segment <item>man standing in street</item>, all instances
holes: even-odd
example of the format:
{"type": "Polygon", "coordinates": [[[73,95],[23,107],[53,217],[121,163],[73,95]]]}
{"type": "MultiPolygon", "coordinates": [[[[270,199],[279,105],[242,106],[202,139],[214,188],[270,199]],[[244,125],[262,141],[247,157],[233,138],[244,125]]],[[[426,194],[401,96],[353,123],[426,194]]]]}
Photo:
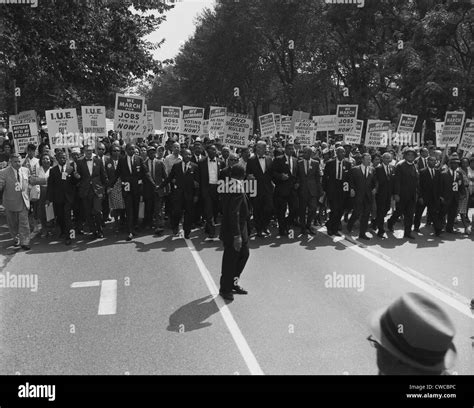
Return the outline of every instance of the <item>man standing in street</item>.
{"type": "Polygon", "coordinates": [[[0,191],[3,191],[3,204],[5,211],[8,227],[14,242],[15,247],[20,246],[25,250],[30,250],[30,229],[28,215],[30,204],[28,190],[29,170],[25,167],[21,167],[21,159],[19,154],[15,153],[10,156],[10,165],[0,171],[0,191]]]}
{"type": "Polygon", "coordinates": [[[462,175],[457,172],[460,162],[457,153],[453,153],[451,157],[449,158],[448,167],[441,175],[441,185],[440,189],[441,207],[440,217],[443,222],[446,216],[447,220],[446,227],[446,232],[454,234],[454,222],[458,212],[458,207],[460,196],[466,193],[463,183],[462,175]]]}
{"type": "Polygon", "coordinates": [[[392,165],[390,164],[392,160],[392,154],[386,151],[382,156],[382,163],[375,168],[376,191],[375,199],[376,205],[376,217],[377,237],[383,238],[385,233],[384,226],[385,218],[391,206],[391,202],[393,191],[394,170],[392,165]]]}
{"type": "Polygon", "coordinates": [[[222,194],[223,200],[223,216],[220,237],[224,246],[219,294],[226,300],[232,301],[234,298],[233,292],[239,294],[245,294],[249,293],[238,284],[241,275],[249,257],[247,221],[249,214],[249,209],[245,192],[242,183],[245,176],[245,171],[243,167],[239,165],[235,165],[231,167],[230,173],[232,180],[242,187],[236,193],[226,193],[222,194]]]}
{"type": "Polygon", "coordinates": [[[404,238],[415,239],[411,232],[413,221],[417,197],[418,183],[418,173],[414,163],[416,153],[413,148],[407,148],[404,152],[404,159],[398,163],[395,169],[394,192],[394,198],[396,203],[396,209],[392,216],[388,221],[388,228],[391,232],[395,223],[402,214],[404,219],[404,238]]]}

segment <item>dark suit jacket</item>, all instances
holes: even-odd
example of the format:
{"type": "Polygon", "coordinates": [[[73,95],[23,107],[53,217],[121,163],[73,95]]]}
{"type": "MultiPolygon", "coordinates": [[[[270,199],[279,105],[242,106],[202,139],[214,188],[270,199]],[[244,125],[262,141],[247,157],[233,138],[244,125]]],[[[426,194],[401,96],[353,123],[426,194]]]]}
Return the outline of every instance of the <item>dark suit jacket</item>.
{"type": "Polygon", "coordinates": [[[416,201],[418,190],[418,173],[415,165],[409,165],[405,160],[401,160],[395,167],[394,192],[395,195],[399,195],[401,201],[416,201]]]}
{"type": "Polygon", "coordinates": [[[292,162],[292,166],[293,173],[290,172],[290,164],[286,161],[286,156],[282,156],[274,159],[272,165],[272,175],[275,186],[275,194],[282,196],[287,196],[294,190],[294,186],[296,182],[297,178],[297,168],[298,162],[296,158],[292,156],[290,159],[292,162]],[[289,180],[282,180],[283,174],[287,174],[289,176],[289,180]]]}
{"type": "Polygon", "coordinates": [[[372,191],[376,185],[375,176],[375,172],[373,168],[369,166],[367,169],[368,175],[366,177],[362,170],[362,166],[360,165],[352,168],[350,174],[350,184],[351,188],[355,190],[354,202],[361,202],[365,200],[371,202],[372,198],[372,191]]]}
{"type": "Polygon", "coordinates": [[[441,172],[437,169],[434,169],[434,177],[432,178],[428,168],[425,168],[419,172],[419,190],[421,198],[423,198],[424,204],[430,206],[439,206],[440,202],[441,176],[441,172]]]}
{"type": "MultiPolygon", "coordinates": [[[[197,165],[198,167],[198,175],[199,179],[200,191],[201,196],[207,196],[209,193],[209,176],[208,161],[208,157],[203,157],[205,158],[201,159],[197,165]]],[[[217,176],[219,180],[219,175],[221,171],[225,168],[225,163],[217,157],[215,159],[217,163],[218,169],[217,176]]]]}
{"type": "Polygon", "coordinates": [[[171,169],[170,173],[164,181],[159,187],[163,188],[174,180],[172,190],[172,194],[176,196],[184,196],[184,200],[193,200],[194,197],[198,195],[199,187],[195,187],[195,182],[199,183],[198,167],[195,163],[189,162],[190,167],[183,175],[183,162],[178,162],[173,165],[171,169]]]}
{"type": "Polygon", "coordinates": [[[426,167],[424,164],[421,156],[415,160],[415,164],[417,168],[418,171],[420,171],[425,168],[427,167],[427,158],[425,159],[426,161],[426,167]]]}
{"type": "MultiPolygon", "coordinates": [[[[79,197],[84,198],[96,191],[102,190],[107,185],[108,181],[107,177],[102,161],[96,157],[92,158],[93,163],[93,167],[92,176],[89,171],[85,157],[77,161],[77,171],[81,177],[79,181],[79,197]]],[[[104,191],[101,192],[104,194],[104,191]]]]}
{"type": "Polygon", "coordinates": [[[46,196],[48,201],[56,203],[63,203],[67,202],[71,204],[74,202],[76,180],[73,176],[73,168],[70,164],[66,163],[65,170],[68,174],[66,180],[63,180],[61,170],[59,165],[51,168],[49,175],[47,187],[47,192],[46,196]]]}
{"type": "Polygon", "coordinates": [[[465,189],[462,176],[459,172],[455,172],[457,177],[454,180],[454,176],[451,175],[450,168],[441,173],[441,181],[440,196],[445,199],[445,204],[448,205],[459,201],[460,196],[465,194],[465,189]],[[455,182],[457,185],[457,191],[453,190],[455,182]]]}
{"type": "Polygon", "coordinates": [[[128,156],[126,155],[119,159],[117,168],[115,174],[115,176],[120,178],[123,183],[130,183],[130,192],[134,195],[138,195],[142,192],[139,186],[139,181],[147,179],[153,185],[155,184],[152,179],[147,168],[144,164],[143,160],[140,156],[134,155],[133,158],[132,172],[131,173],[128,164],[128,156]]]}
{"type": "Polygon", "coordinates": [[[117,167],[114,166],[114,162],[111,158],[110,161],[107,163],[106,168],[106,172],[109,182],[108,187],[112,188],[115,183],[117,178],[116,175],[116,171],[118,166],[118,162],[120,159],[120,155],[119,158],[117,162],[117,167]]]}
{"type": "Polygon", "coordinates": [[[304,160],[299,161],[297,164],[297,183],[299,184],[298,193],[304,197],[310,196],[315,197],[319,197],[321,194],[321,176],[319,162],[313,159],[310,159],[307,174],[305,174],[304,160]]]}
{"type": "Polygon", "coordinates": [[[375,171],[376,189],[377,187],[376,197],[376,201],[384,201],[389,200],[393,194],[394,184],[394,180],[395,174],[393,166],[389,164],[388,167],[390,177],[388,177],[385,171],[384,165],[381,164],[376,167],[375,171]]]}
{"type": "MultiPolygon", "coordinates": [[[[153,160],[153,164],[152,169],[154,169],[154,172],[149,174],[155,183],[158,187],[166,178],[166,172],[164,162],[155,158],[153,160]]],[[[144,178],[144,197],[149,198],[154,197],[155,189],[154,185],[150,181],[148,178],[144,178]]],[[[158,189],[158,193],[160,196],[164,196],[166,192],[166,188],[158,189]]],[[[148,158],[144,163],[150,173],[150,171],[150,159],[148,158]]]]}
{"type": "Polygon", "coordinates": [[[257,197],[264,195],[273,195],[274,187],[272,181],[272,160],[269,156],[265,156],[265,172],[264,174],[261,167],[257,156],[254,155],[248,159],[246,170],[246,176],[253,175],[257,181],[257,197]]]}
{"type": "Polygon", "coordinates": [[[247,222],[249,215],[249,209],[247,199],[245,193],[226,193],[222,195],[222,201],[223,215],[220,233],[220,238],[223,242],[225,246],[233,245],[234,237],[237,236],[241,236],[243,245],[248,243],[248,235],[247,222]]]}
{"type": "MultiPolygon", "coordinates": [[[[323,177],[323,188],[327,195],[327,199],[332,199],[337,197],[341,195],[342,191],[339,191],[340,187],[336,181],[336,160],[335,158],[328,161],[325,166],[323,177]]],[[[349,183],[350,179],[350,174],[351,164],[349,160],[345,159],[343,161],[343,168],[342,183],[346,182],[349,183]]]]}

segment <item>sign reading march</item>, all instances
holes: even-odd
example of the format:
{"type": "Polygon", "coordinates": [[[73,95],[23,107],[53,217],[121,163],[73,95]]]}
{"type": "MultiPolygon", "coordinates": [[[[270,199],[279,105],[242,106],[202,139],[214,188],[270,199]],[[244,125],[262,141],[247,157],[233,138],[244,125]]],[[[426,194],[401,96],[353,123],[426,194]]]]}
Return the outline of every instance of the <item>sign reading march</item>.
{"type": "Polygon", "coordinates": [[[202,128],[203,124],[204,114],[204,108],[200,108],[194,107],[183,106],[182,115],[182,119],[183,127],[181,133],[189,135],[193,135],[197,136],[201,135],[202,128]]]}
{"type": "Polygon", "coordinates": [[[402,114],[400,118],[400,121],[398,125],[397,132],[398,134],[402,134],[410,136],[413,134],[417,120],[417,115],[402,114]]]}
{"type": "Polygon", "coordinates": [[[251,128],[252,124],[252,119],[246,115],[242,114],[227,112],[226,118],[223,144],[238,148],[241,147],[247,147],[251,128]]]}
{"type": "Polygon", "coordinates": [[[181,108],[177,107],[162,106],[161,110],[162,126],[162,130],[166,132],[173,132],[177,133],[180,132],[181,122],[181,108]]]}
{"type": "Polygon", "coordinates": [[[291,128],[292,118],[291,116],[286,116],[282,115],[281,118],[281,127],[280,134],[288,136],[291,132],[291,128]]]}
{"type": "Polygon", "coordinates": [[[105,106],[81,106],[83,134],[90,135],[95,138],[102,138],[107,136],[106,119],[105,111],[106,112],[105,106]]]}
{"type": "Polygon", "coordinates": [[[45,112],[50,144],[53,151],[57,148],[80,146],[81,144],[77,114],[76,109],[61,109],[57,110],[49,110],[45,112]]]}
{"type": "Polygon", "coordinates": [[[344,135],[344,142],[347,144],[356,145],[361,143],[361,138],[363,129],[364,121],[362,120],[357,120],[356,123],[354,130],[352,133],[344,135]]]}
{"type": "Polygon", "coordinates": [[[462,132],[465,112],[446,112],[445,119],[440,141],[441,145],[446,146],[455,145],[459,143],[462,132]]]}
{"type": "Polygon", "coordinates": [[[367,123],[367,127],[365,139],[365,146],[370,147],[383,147],[387,146],[388,142],[388,135],[390,127],[390,121],[378,120],[371,120],[369,119],[367,123]]]}
{"type": "Polygon", "coordinates": [[[122,138],[126,140],[133,140],[131,139],[142,137],[145,112],[145,98],[138,96],[125,95],[121,94],[116,94],[116,98],[114,122],[114,127],[116,131],[121,132],[122,138]]]}
{"type": "Polygon", "coordinates": [[[276,128],[274,115],[273,113],[269,113],[259,117],[260,128],[261,136],[263,139],[267,138],[270,140],[275,136],[276,132],[276,128]]]}
{"type": "Polygon", "coordinates": [[[298,120],[295,122],[294,133],[294,139],[298,139],[302,147],[307,146],[312,146],[316,141],[316,124],[311,120],[298,120]]]}
{"type": "Polygon", "coordinates": [[[474,120],[472,119],[467,119],[465,125],[462,137],[459,148],[469,152],[474,153],[474,120]]]}
{"type": "Polygon", "coordinates": [[[353,128],[355,127],[358,110],[358,105],[337,105],[337,113],[336,128],[335,133],[344,135],[345,134],[350,134],[353,132],[353,128]]]}
{"type": "Polygon", "coordinates": [[[10,129],[12,133],[16,152],[25,152],[28,144],[32,143],[36,145],[38,144],[38,130],[36,118],[36,112],[33,110],[29,111],[21,112],[17,115],[11,116],[9,117],[10,129]]]}
{"type": "Polygon", "coordinates": [[[337,115],[323,115],[321,116],[313,116],[313,120],[317,125],[317,131],[320,132],[325,131],[323,132],[334,131],[336,130],[337,115]]]}

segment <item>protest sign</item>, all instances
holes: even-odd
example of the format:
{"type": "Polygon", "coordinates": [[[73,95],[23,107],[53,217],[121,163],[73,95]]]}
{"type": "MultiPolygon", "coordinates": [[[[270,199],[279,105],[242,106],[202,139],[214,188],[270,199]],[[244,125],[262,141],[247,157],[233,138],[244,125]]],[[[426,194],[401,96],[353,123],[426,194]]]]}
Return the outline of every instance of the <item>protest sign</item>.
{"type": "Polygon", "coordinates": [[[312,146],[316,141],[316,124],[311,120],[299,120],[295,122],[294,135],[294,139],[298,139],[302,147],[307,146],[312,146]]]}
{"type": "Polygon", "coordinates": [[[237,148],[242,147],[247,147],[248,145],[250,130],[252,126],[252,119],[246,115],[242,114],[227,112],[226,118],[223,143],[228,146],[237,148]]]}
{"type": "Polygon", "coordinates": [[[356,123],[358,109],[358,105],[337,105],[337,113],[336,128],[335,133],[344,135],[345,134],[351,134],[356,123]]]}
{"type": "Polygon", "coordinates": [[[38,145],[38,130],[36,113],[33,109],[29,111],[25,111],[9,117],[9,126],[12,133],[16,152],[24,152],[28,144],[32,143],[33,144],[38,145]]]}
{"type": "Polygon", "coordinates": [[[336,129],[336,124],[337,116],[335,115],[322,115],[320,116],[313,116],[313,121],[316,123],[318,132],[322,132],[335,131],[336,129]]]}
{"type": "Polygon", "coordinates": [[[364,145],[368,147],[386,147],[388,143],[388,135],[390,128],[390,121],[378,120],[368,120],[366,133],[364,145]]]}
{"type": "Polygon", "coordinates": [[[259,118],[261,137],[265,139],[266,138],[270,140],[275,136],[276,132],[276,127],[273,113],[269,113],[258,117],[259,118]]]}
{"type": "Polygon", "coordinates": [[[459,147],[459,148],[468,152],[474,153],[474,120],[472,119],[467,119],[465,125],[461,141],[459,147]]]}
{"type": "Polygon", "coordinates": [[[279,114],[274,114],[275,127],[276,133],[280,133],[281,129],[281,115],[279,114]]]}
{"type": "Polygon", "coordinates": [[[106,111],[105,106],[81,106],[82,120],[82,128],[83,134],[88,134],[93,135],[97,138],[102,138],[107,136],[106,118],[105,113],[106,111]]]}
{"type": "Polygon", "coordinates": [[[83,143],[80,134],[76,109],[58,109],[56,110],[49,110],[45,112],[51,150],[59,148],[79,146],[83,143]]]}
{"type": "Polygon", "coordinates": [[[436,145],[437,147],[441,147],[441,137],[444,124],[444,122],[435,122],[435,129],[436,141],[436,145]]]}
{"type": "Polygon", "coordinates": [[[161,111],[162,126],[162,130],[168,132],[180,132],[181,124],[181,108],[178,107],[162,106],[161,111]]]}
{"type": "Polygon", "coordinates": [[[362,120],[356,120],[356,124],[353,131],[349,134],[345,134],[344,137],[344,141],[347,145],[348,144],[354,145],[361,144],[361,138],[363,129],[364,121],[362,120]]]}
{"type": "Polygon", "coordinates": [[[455,146],[459,143],[461,136],[464,122],[465,112],[451,112],[447,111],[445,115],[445,119],[443,128],[440,140],[441,146],[455,146]]]}
{"type": "Polygon", "coordinates": [[[144,125],[146,125],[146,117],[145,98],[138,96],[118,94],[117,92],[115,106],[114,125],[115,131],[120,132],[124,140],[129,141],[133,139],[143,137],[144,129],[144,125]]]}
{"type": "Polygon", "coordinates": [[[291,118],[290,132],[294,132],[295,124],[296,121],[307,120],[311,119],[310,118],[310,113],[305,112],[301,111],[293,111],[291,118]]]}
{"type": "Polygon", "coordinates": [[[400,118],[399,125],[398,123],[397,133],[400,134],[406,135],[410,137],[413,133],[416,125],[417,119],[417,115],[402,114],[400,118]]]}
{"type": "Polygon", "coordinates": [[[204,108],[192,107],[187,106],[183,106],[182,115],[182,126],[181,133],[188,135],[192,135],[197,136],[201,135],[203,122],[204,118],[204,108]]]}
{"type": "Polygon", "coordinates": [[[217,133],[218,132],[222,132],[224,129],[225,124],[226,120],[226,108],[220,107],[215,107],[211,106],[210,108],[209,121],[209,132],[217,133]]]}
{"type": "Polygon", "coordinates": [[[281,125],[280,134],[288,136],[291,132],[291,127],[292,117],[290,116],[286,116],[282,115],[281,118],[281,125]]]}

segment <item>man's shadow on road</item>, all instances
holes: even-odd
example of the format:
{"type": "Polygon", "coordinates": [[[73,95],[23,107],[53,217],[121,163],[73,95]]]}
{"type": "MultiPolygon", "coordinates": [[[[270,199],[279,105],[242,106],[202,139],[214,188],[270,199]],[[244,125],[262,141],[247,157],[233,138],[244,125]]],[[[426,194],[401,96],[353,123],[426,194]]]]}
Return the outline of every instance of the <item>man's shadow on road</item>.
{"type": "Polygon", "coordinates": [[[177,309],[169,318],[169,324],[167,328],[168,331],[182,333],[197,330],[211,326],[212,323],[205,321],[220,310],[219,309],[212,295],[208,295],[208,296],[195,300],[177,309]]]}

